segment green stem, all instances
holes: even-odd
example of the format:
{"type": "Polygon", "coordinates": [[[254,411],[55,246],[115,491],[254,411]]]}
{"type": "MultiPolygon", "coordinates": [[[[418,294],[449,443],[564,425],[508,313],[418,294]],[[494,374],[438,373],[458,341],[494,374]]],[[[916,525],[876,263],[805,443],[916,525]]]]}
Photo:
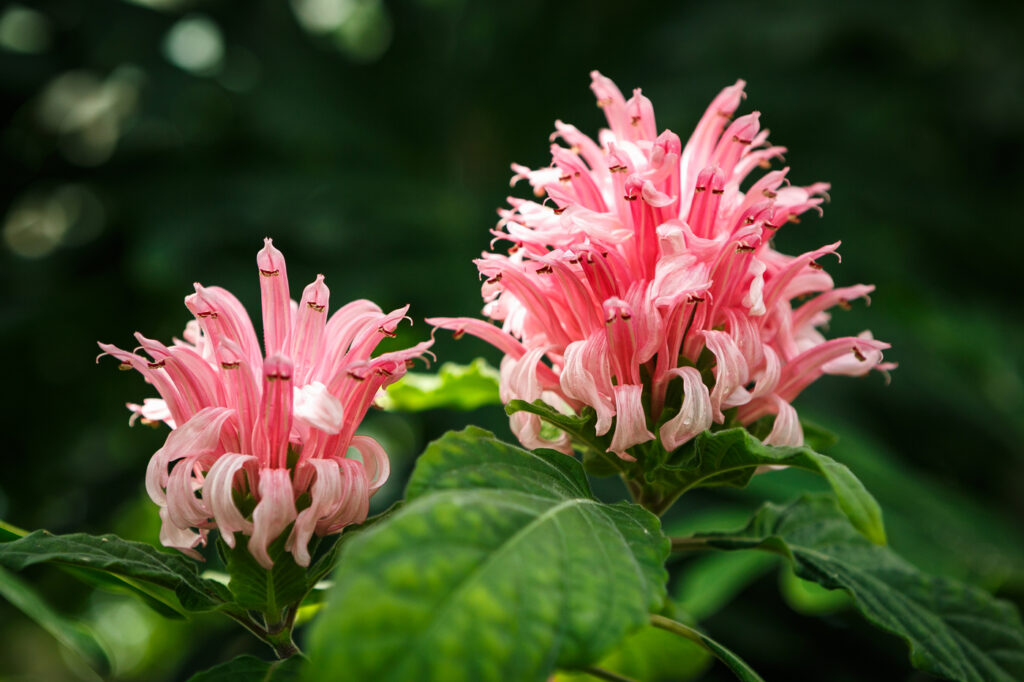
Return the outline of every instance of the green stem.
{"type": "Polygon", "coordinates": [[[656,614],[651,614],[650,621],[653,626],[683,637],[696,643],[703,648],[707,648],[701,635],[698,631],[675,620],[656,614]]]}
{"type": "Polygon", "coordinates": [[[636,682],[632,678],[626,677],[605,669],[595,666],[590,666],[582,669],[582,672],[596,678],[613,682],[636,682]]]}

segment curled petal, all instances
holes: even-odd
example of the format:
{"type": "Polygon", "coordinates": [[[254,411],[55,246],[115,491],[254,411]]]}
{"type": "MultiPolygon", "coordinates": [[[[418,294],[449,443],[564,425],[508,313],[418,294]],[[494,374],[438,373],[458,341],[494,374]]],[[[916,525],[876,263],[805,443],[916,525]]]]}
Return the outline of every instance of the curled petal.
{"type": "Polygon", "coordinates": [[[318,522],[327,517],[343,503],[342,495],[343,491],[342,478],[338,463],[331,459],[310,459],[306,462],[316,470],[316,477],[311,490],[311,505],[297,515],[291,534],[286,541],[285,549],[291,552],[297,564],[304,567],[310,564],[308,545],[318,522]]]}
{"type": "MultiPolygon", "coordinates": [[[[611,396],[601,392],[594,374],[606,373],[602,367],[587,363],[589,358],[592,362],[594,357],[588,358],[588,344],[593,344],[589,338],[587,341],[575,341],[565,349],[564,365],[560,378],[560,385],[566,396],[580,401],[592,407],[597,412],[597,421],[595,427],[596,434],[600,436],[608,432],[615,413],[615,407],[611,396]]],[[[591,338],[600,341],[603,337],[596,335],[591,338]]]]}
{"type": "Polygon", "coordinates": [[[283,254],[273,246],[272,239],[266,237],[264,249],[257,254],[257,264],[260,275],[264,336],[264,348],[267,356],[279,353],[290,354],[291,309],[287,273],[283,254]]]}
{"type": "Polygon", "coordinates": [[[634,460],[626,451],[632,446],[654,439],[654,434],[646,427],[646,419],[641,399],[643,387],[639,385],[619,385],[614,387],[614,391],[616,406],[616,424],[612,442],[608,450],[626,460],[634,460]]]}
{"type": "Polygon", "coordinates": [[[295,388],[293,414],[296,420],[330,434],[337,434],[341,429],[344,419],[344,407],[338,398],[329,393],[325,385],[319,382],[313,382],[304,386],[295,388]]]}
{"type": "Polygon", "coordinates": [[[662,425],[659,433],[666,450],[672,451],[684,444],[698,434],[708,429],[712,424],[712,406],[708,388],[703,382],[699,371],[691,366],[670,370],[668,374],[681,377],[684,383],[684,397],[679,413],[662,425]]]}
{"type": "Polygon", "coordinates": [[[770,434],[763,441],[766,445],[781,446],[802,446],[804,441],[802,428],[796,410],[787,402],[775,395],[774,402],[778,412],[770,434]]]}
{"type": "Polygon", "coordinates": [[[186,527],[182,528],[175,525],[170,519],[166,508],[161,508],[159,514],[161,521],[161,528],[159,534],[159,540],[163,546],[176,549],[198,561],[203,559],[195,547],[201,544],[205,544],[205,531],[197,532],[186,527]]]}
{"type": "Polygon", "coordinates": [[[235,505],[233,495],[235,477],[245,464],[256,461],[255,456],[237,453],[228,453],[220,457],[211,467],[204,482],[202,495],[204,502],[211,512],[224,540],[229,547],[235,547],[234,532],[241,531],[248,536],[253,533],[253,523],[245,518],[235,505]]]}
{"type": "Polygon", "coordinates": [[[352,438],[350,445],[359,451],[369,484],[369,490],[371,494],[385,484],[389,476],[390,466],[388,457],[382,446],[374,439],[368,436],[357,435],[352,438]]]}
{"type": "MultiPolygon", "coordinates": [[[[742,399],[744,393],[747,401],[749,396],[742,387],[747,381],[749,371],[747,364],[734,340],[727,333],[719,331],[705,331],[703,335],[708,348],[716,357],[715,375],[716,379],[715,387],[710,394],[714,418],[719,424],[724,421],[723,407],[728,407],[735,393],[739,393],[738,398],[742,399]]],[[[733,405],[742,403],[733,402],[733,405]]]]}
{"type": "Polygon", "coordinates": [[[167,509],[169,518],[176,526],[184,528],[191,527],[199,527],[208,520],[210,513],[200,498],[195,497],[196,490],[201,489],[202,481],[197,479],[195,469],[196,459],[190,457],[178,461],[173,468],[168,478],[166,493],[167,497],[167,509]]]}
{"type": "Polygon", "coordinates": [[[337,532],[346,526],[365,521],[369,508],[369,486],[363,465],[355,460],[345,458],[340,460],[335,460],[340,470],[344,488],[340,504],[337,509],[330,517],[319,522],[316,531],[318,535],[325,535],[337,532]]]}
{"type": "Polygon", "coordinates": [[[750,394],[752,400],[770,394],[775,388],[779,381],[781,374],[782,365],[778,355],[769,345],[763,345],[763,353],[765,365],[757,379],[754,387],[750,394]]]}
{"type": "Polygon", "coordinates": [[[260,499],[253,512],[253,532],[248,544],[248,549],[260,565],[269,570],[274,566],[268,552],[268,547],[297,516],[289,469],[265,468],[259,471],[259,489],[260,499]]]}
{"type": "Polygon", "coordinates": [[[168,473],[167,468],[170,462],[186,457],[200,456],[212,452],[217,446],[220,440],[220,433],[224,424],[234,413],[232,409],[220,407],[207,407],[169,434],[164,446],[153,455],[147,468],[146,481],[146,490],[153,501],[163,507],[167,502],[164,491],[168,483],[168,473]]]}

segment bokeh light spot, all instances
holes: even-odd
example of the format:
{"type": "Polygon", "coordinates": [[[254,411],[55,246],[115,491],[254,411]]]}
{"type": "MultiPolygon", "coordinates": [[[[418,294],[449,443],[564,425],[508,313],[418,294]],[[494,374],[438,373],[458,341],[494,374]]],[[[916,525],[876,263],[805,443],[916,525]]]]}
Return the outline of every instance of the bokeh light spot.
{"type": "Polygon", "coordinates": [[[224,56],[224,42],[220,29],[211,19],[200,15],[192,15],[183,18],[173,25],[164,39],[163,50],[165,57],[172,63],[182,69],[198,75],[211,75],[219,72],[224,56]]]}

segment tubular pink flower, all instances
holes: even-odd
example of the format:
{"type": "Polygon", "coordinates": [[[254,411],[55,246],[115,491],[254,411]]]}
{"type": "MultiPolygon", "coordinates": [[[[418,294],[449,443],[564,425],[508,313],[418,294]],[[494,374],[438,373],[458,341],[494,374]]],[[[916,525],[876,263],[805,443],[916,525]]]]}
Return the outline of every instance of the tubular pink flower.
{"type": "MultiPolygon", "coordinates": [[[[809,209],[819,212],[829,186],[821,182],[802,187],[788,185],[789,168],[769,169],[786,149],[769,145],[758,112],[732,118],[744,97],[742,80],[722,91],[709,106],[685,145],[669,130],[658,132],[653,107],[638,89],[628,101],[612,81],[594,71],[591,86],[609,126],[594,140],[559,120],[555,124],[550,167],[534,170],[515,164],[513,182],[526,179],[538,200],[510,198],[492,235],[511,244],[507,254],[492,250],[476,261],[483,283],[484,313],[501,327],[470,318],[428,318],[434,326],[480,337],[503,351],[502,399],[535,400],[542,392],[567,409],[594,408],[598,436],[613,430],[612,451],[627,459],[650,438],[647,424],[658,424],[663,445],[673,450],[713,424],[745,424],[774,414],[771,443],[800,444],[803,438],[792,400],[822,374],[862,375],[873,369],[887,369],[880,352],[889,346],[868,335],[826,340],[819,330],[828,322],[830,308],[870,294],[869,284],[837,288],[818,260],[838,251],[838,242],[792,258],[772,248],[777,232],[809,209]],[[665,405],[668,387],[674,377],[684,378],[682,405],[665,405]],[[669,421],[660,420],[665,408],[676,412],[669,421]]],[[[511,417],[514,432],[528,447],[538,445],[539,421],[518,412],[511,417]]]]}
{"type": "MultiPolygon", "coordinates": [[[[195,318],[171,347],[136,334],[143,355],[100,343],[101,351],[118,359],[123,369],[137,369],[162,397],[128,405],[133,420],[162,421],[172,428],[163,447],[152,456],[146,474],[146,491],[160,507],[161,542],[197,558],[210,530],[217,527],[228,546],[234,547],[238,531],[249,537],[248,549],[265,568],[272,567],[269,545],[291,526],[285,547],[301,566],[310,564],[309,543],[312,536],[339,533],[345,526],[365,520],[371,496],[384,484],[389,474],[388,456],[377,441],[354,433],[380,390],[402,377],[413,360],[428,354],[433,340],[374,357],[372,353],[383,338],[394,335],[397,324],[406,317],[407,307],[388,313],[365,299],[347,304],[328,318],[329,291],[321,274],[305,289],[298,305],[290,300],[284,257],[268,238],[257,259],[261,288],[266,354],[261,351],[254,327],[239,301],[224,289],[199,285],[184,301],[195,318]],[[236,500],[249,498],[252,514],[243,514],[236,500]]],[[[557,376],[548,369],[546,386],[557,386],[557,376]]]]}

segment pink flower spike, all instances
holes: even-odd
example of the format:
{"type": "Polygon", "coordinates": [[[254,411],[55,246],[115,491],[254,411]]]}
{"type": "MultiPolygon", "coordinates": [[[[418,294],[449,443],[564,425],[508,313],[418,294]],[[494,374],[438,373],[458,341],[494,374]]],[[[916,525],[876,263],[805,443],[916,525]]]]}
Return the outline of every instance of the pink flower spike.
{"type": "MultiPolygon", "coordinates": [[[[790,185],[791,169],[770,169],[786,148],[771,144],[758,112],[734,116],[744,97],[743,80],[719,92],[683,147],[674,132],[658,131],[653,106],[637,89],[628,102],[614,83],[595,71],[590,85],[610,126],[593,139],[567,123],[556,122],[550,165],[537,170],[515,165],[515,179],[528,179],[537,199],[510,197],[493,231],[491,249],[475,261],[482,278],[483,313],[497,324],[466,318],[430,318],[434,326],[477,336],[503,351],[501,399],[541,400],[578,413],[587,406],[596,411],[596,436],[614,429],[612,451],[621,454],[649,438],[646,425],[662,423],[660,436],[666,448],[680,447],[711,422],[748,424],[764,415],[778,414],[773,442],[800,441],[796,415],[776,401],[791,402],[804,387],[824,374],[858,375],[892,366],[881,361],[883,345],[867,336],[829,341],[821,334],[831,308],[871,292],[867,284],[838,289],[818,259],[837,250],[839,242],[793,257],[774,250],[777,231],[807,211],[820,212],[829,184],[790,185]],[[666,404],[668,383],[677,375],[685,380],[683,404],[666,404]],[[546,362],[519,363],[542,348],[546,362]],[[695,383],[699,377],[713,377],[702,390],[695,383]],[[666,422],[660,418],[667,408],[674,416],[666,422]]],[[[509,417],[514,433],[526,447],[541,447],[539,419],[518,412],[509,417]]]]}
{"type": "Polygon", "coordinates": [[[274,565],[267,552],[268,546],[297,516],[289,469],[280,468],[266,468],[259,471],[259,491],[260,499],[253,512],[253,531],[248,544],[248,550],[265,569],[270,570],[274,565]]]}
{"type": "MultiPolygon", "coordinates": [[[[171,347],[138,334],[138,340],[151,359],[101,343],[102,354],[115,356],[123,369],[137,369],[162,397],[128,404],[133,420],[162,421],[172,428],[165,443],[151,458],[146,473],[146,490],[161,509],[161,542],[196,558],[211,529],[218,528],[226,543],[234,548],[238,531],[250,538],[251,553],[266,567],[271,566],[267,548],[297,516],[296,499],[309,493],[314,499],[286,544],[296,561],[309,563],[308,544],[312,534],[328,535],[367,518],[370,497],[385,483],[389,472],[388,456],[374,439],[353,435],[379,391],[400,378],[414,359],[429,357],[433,339],[377,356],[371,355],[381,339],[394,334],[395,326],[406,317],[407,306],[385,314],[372,301],[349,302],[328,319],[329,292],[321,275],[304,290],[300,306],[289,300],[284,257],[268,240],[257,256],[265,322],[266,356],[262,353],[251,321],[236,297],[222,288],[197,285],[185,304],[195,317],[171,347]],[[351,447],[357,449],[364,462],[344,457],[351,447]]],[[[536,365],[548,374],[541,390],[557,385],[557,377],[547,365],[536,365]]]]}

